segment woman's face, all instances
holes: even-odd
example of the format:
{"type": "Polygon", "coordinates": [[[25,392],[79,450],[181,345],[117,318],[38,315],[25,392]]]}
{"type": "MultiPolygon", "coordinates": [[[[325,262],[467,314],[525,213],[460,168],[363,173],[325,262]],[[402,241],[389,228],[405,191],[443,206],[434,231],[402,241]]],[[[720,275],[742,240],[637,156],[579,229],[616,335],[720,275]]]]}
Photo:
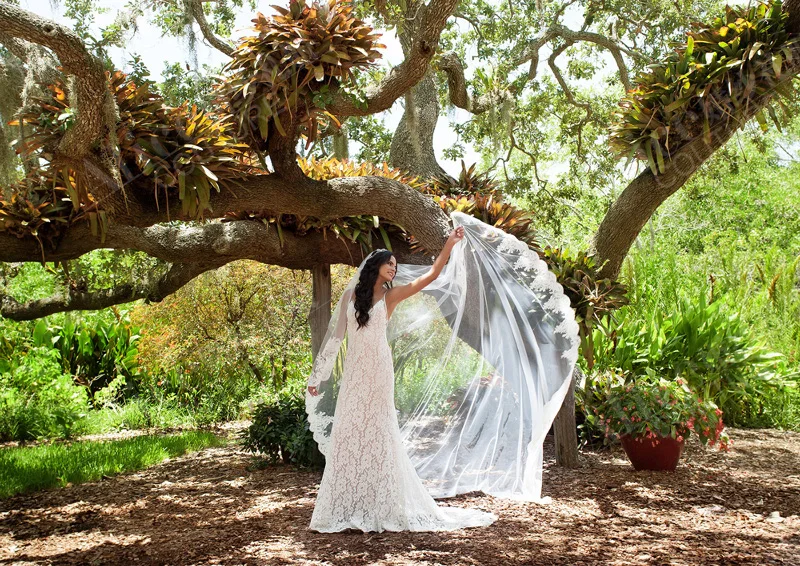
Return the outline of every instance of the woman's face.
{"type": "Polygon", "coordinates": [[[396,275],[397,265],[396,259],[393,255],[387,263],[382,264],[379,269],[379,276],[385,281],[392,281],[396,275]]]}

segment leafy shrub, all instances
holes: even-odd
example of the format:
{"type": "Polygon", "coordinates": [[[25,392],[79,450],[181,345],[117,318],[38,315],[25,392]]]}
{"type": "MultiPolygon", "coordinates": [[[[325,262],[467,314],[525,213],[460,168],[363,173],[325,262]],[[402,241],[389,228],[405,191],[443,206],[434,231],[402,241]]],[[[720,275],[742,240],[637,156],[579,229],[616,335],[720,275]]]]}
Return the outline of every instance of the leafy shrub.
{"type": "Polygon", "coordinates": [[[115,318],[109,321],[97,318],[90,320],[67,318],[61,325],[49,325],[46,319],[40,319],[33,328],[32,339],[33,345],[37,347],[51,347],[57,350],[63,372],[72,375],[76,383],[85,386],[93,402],[95,394],[120,377],[124,378],[123,383],[117,387],[120,399],[125,390],[129,395],[139,373],[137,359],[138,328],[132,327],[126,316],[115,313],[115,318]]]}
{"type": "Polygon", "coordinates": [[[588,381],[584,389],[583,401],[587,410],[587,420],[589,424],[604,430],[607,437],[629,435],[633,437],[671,437],[680,440],[692,433],[697,435],[702,444],[714,446],[719,440],[721,449],[727,449],[727,436],[723,431],[722,411],[710,400],[701,398],[691,390],[684,379],[664,380],[648,369],[646,376],[630,380],[613,372],[605,372],[588,381]]]}
{"type": "Polygon", "coordinates": [[[310,467],[322,467],[324,459],[318,448],[308,424],[305,409],[305,399],[301,390],[297,387],[289,387],[282,390],[272,398],[259,404],[254,413],[251,426],[241,433],[244,447],[250,452],[263,454],[270,463],[281,462],[310,467]]]}
{"type": "Polygon", "coordinates": [[[731,421],[738,426],[754,428],[776,428],[790,430],[800,430],[800,390],[795,383],[788,383],[787,385],[758,391],[745,402],[741,402],[735,407],[736,411],[733,418],[727,420],[731,421]]]}
{"type": "Polygon", "coordinates": [[[45,347],[37,347],[29,350],[27,354],[14,361],[13,367],[0,375],[0,440],[29,440],[44,437],[70,437],[79,432],[89,407],[86,389],[74,384],[71,376],[63,373],[56,350],[45,347]]]}
{"type": "Polygon", "coordinates": [[[87,416],[86,429],[87,433],[102,433],[117,430],[133,430],[153,428],[191,427],[198,426],[198,420],[191,411],[169,398],[154,399],[142,397],[136,397],[119,404],[110,404],[100,409],[90,411],[87,416]]]}
{"type": "Polygon", "coordinates": [[[157,370],[151,374],[143,374],[138,384],[139,398],[149,403],[162,404],[167,400],[175,407],[189,412],[196,423],[201,425],[216,422],[232,420],[243,417],[242,407],[260,386],[252,376],[227,373],[223,361],[215,368],[212,360],[208,360],[208,365],[195,362],[188,362],[192,369],[180,366],[167,371],[157,370]]]}
{"type": "Polygon", "coordinates": [[[768,351],[754,340],[747,326],[736,312],[726,312],[721,301],[708,303],[703,295],[698,301],[683,300],[676,311],[668,314],[653,310],[645,320],[632,318],[628,309],[621,309],[614,321],[608,320],[594,331],[594,358],[599,370],[619,370],[631,377],[645,376],[648,369],[665,378],[685,377],[691,389],[699,393],[703,398],[713,400],[725,412],[728,425],[736,423],[743,410],[755,396],[783,385],[784,380],[779,363],[782,355],[768,351]]]}

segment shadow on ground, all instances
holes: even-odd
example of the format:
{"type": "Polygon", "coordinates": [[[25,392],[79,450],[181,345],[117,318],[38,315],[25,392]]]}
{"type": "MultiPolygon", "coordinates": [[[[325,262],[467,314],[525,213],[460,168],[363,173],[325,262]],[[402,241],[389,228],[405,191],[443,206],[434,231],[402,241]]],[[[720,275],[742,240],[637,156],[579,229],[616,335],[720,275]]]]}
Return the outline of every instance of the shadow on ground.
{"type": "Polygon", "coordinates": [[[170,460],[148,470],[88,484],[0,500],[0,564],[267,564],[330,564],[346,566],[361,564],[532,564],[800,564],[800,434],[775,431],[732,431],[733,449],[726,454],[691,448],[676,473],[633,472],[621,452],[585,452],[580,469],[566,470],[552,465],[552,446],[546,445],[545,493],[555,500],[550,506],[498,499],[475,492],[447,500],[447,504],[493,510],[501,518],[491,527],[443,533],[357,533],[323,534],[307,531],[320,474],[282,466],[250,471],[251,457],[234,447],[216,448],[170,460]]]}

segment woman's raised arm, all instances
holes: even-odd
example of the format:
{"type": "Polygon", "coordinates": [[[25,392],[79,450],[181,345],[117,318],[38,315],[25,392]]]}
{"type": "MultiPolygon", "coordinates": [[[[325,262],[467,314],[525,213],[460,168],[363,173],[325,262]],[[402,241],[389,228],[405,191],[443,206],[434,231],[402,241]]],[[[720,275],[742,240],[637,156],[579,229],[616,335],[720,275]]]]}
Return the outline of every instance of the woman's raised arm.
{"type": "Polygon", "coordinates": [[[464,235],[464,228],[460,225],[451,232],[441,252],[434,262],[429,271],[407,284],[394,287],[387,292],[385,299],[388,312],[391,313],[399,302],[408,298],[419,292],[438,277],[449,259],[452,250],[455,245],[463,239],[464,235]]]}

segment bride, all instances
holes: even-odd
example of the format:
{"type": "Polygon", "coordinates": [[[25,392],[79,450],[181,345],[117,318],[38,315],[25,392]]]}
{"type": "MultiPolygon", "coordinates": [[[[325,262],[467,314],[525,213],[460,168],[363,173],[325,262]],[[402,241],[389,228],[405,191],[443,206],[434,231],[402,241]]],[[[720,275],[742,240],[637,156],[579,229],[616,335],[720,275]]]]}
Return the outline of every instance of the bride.
{"type": "Polygon", "coordinates": [[[364,531],[437,531],[489,525],[497,519],[496,515],[475,509],[439,506],[434,499],[477,490],[496,495],[538,500],[541,486],[541,445],[565,393],[577,353],[577,326],[562,289],[537,255],[516,238],[466,215],[453,212],[454,229],[432,267],[399,264],[388,250],[375,250],[362,263],[341,296],[309,378],[306,401],[310,427],[327,460],[309,529],[325,533],[353,529],[364,531]]]}

